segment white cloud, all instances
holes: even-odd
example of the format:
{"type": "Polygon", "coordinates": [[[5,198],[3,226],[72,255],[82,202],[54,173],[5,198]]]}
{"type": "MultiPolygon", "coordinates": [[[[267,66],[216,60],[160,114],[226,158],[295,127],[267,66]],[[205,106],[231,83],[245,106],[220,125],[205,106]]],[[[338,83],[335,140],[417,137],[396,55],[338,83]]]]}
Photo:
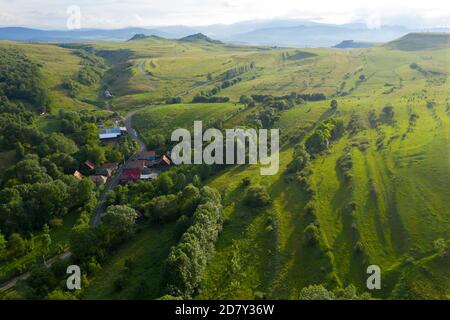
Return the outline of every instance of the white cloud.
{"type": "Polygon", "coordinates": [[[450,25],[450,3],[446,0],[379,0],[375,1],[347,0],[317,0],[313,1],[297,0],[121,0],[33,0],[0,0],[0,25],[19,25],[50,28],[64,28],[67,20],[66,9],[71,5],[76,5],[81,8],[82,16],[82,27],[89,27],[116,28],[130,26],[175,25],[183,24],[190,25],[203,25],[219,23],[231,23],[242,20],[284,17],[313,19],[331,23],[343,23],[357,20],[365,22],[372,27],[376,27],[382,24],[395,23],[397,16],[404,16],[399,20],[410,24],[419,23],[425,25],[450,25]],[[410,16],[414,18],[407,20],[405,16],[410,16]]]}

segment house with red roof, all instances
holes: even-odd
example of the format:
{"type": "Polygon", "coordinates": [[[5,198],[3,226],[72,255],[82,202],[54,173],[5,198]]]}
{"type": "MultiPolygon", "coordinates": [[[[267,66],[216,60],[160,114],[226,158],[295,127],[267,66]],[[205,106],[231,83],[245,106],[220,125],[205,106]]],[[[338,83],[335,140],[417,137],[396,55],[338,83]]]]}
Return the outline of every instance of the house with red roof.
{"type": "Polygon", "coordinates": [[[120,177],[120,182],[122,183],[126,183],[135,181],[140,180],[141,174],[141,169],[139,168],[124,168],[120,177]]]}

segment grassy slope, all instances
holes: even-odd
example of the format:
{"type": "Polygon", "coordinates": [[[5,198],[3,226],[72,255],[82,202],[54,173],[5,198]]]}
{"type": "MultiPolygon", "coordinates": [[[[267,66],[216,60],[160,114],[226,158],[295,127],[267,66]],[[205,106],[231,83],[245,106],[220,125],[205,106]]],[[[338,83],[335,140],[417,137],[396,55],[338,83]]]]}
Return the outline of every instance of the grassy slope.
{"type": "MultiPolygon", "coordinates": [[[[414,279],[401,274],[407,272],[420,278],[425,291],[413,290],[414,294],[420,297],[448,298],[444,290],[449,287],[448,272],[437,261],[429,262],[433,241],[440,237],[447,237],[450,224],[446,202],[448,195],[448,116],[445,110],[448,93],[448,75],[446,60],[449,54],[445,51],[414,54],[377,48],[354,54],[362,64],[356,69],[361,71],[346,79],[347,84],[353,82],[352,96],[340,99],[338,117],[348,121],[350,114],[356,112],[368,125],[367,112],[374,108],[378,114],[385,104],[394,104],[397,122],[394,126],[381,125],[380,130],[385,133],[388,146],[376,151],[375,141],[379,133],[374,129],[368,129],[354,137],[344,137],[334,145],[328,155],[320,157],[312,162],[313,178],[318,200],[318,213],[325,247],[329,247],[332,254],[333,270],[341,284],[353,283],[363,291],[365,286],[365,268],[370,264],[379,264],[386,275],[384,289],[378,296],[388,297],[400,276],[409,288],[413,285],[414,279]],[[370,148],[364,152],[352,147],[354,180],[351,186],[345,184],[336,167],[336,161],[342,154],[345,146],[356,141],[368,141],[370,148]],[[416,61],[443,74],[424,78],[409,68],[409,64],[416,61]],[[400,264],[409,256],[416,258],[418,266],[411,271],[404,271],[400,264]],[[357,203],[357,209],[354,220],[345,215],[344,209],[349,200],[357,203]],[[402,138],[408,129],[408,118],[410,110],[420,115],[416,125],[402,138]],[[383,94],[386,81],[396,83],[400,87],[391,94],[383,94]],[[363,255],[355,254],[353,248],[358,237],[364,245],[363,255]],[[425,103],[429,100],[435,100],[438,106],[433,110],[428,110],[425,103]],[[356,81],[357,76],[364,73],[368,79],[359,85],[356,81]],[[371,180],[375,184],[376,196],[369,191],[371,180]],[[419,275],[421,270],[426,270],[437,277],[419,275]]],[[[253,298],[256,291],[264,291],[276,298],[291,297],[301,287],[309,283],[329,282],[331,273],[320,274],[319,269],[326,266],[319,262],[320,252],[315,252],[302,246],[301,234],[304,227],[301,216],[305,198],[296,187],[285,183],[280,176],[269,178],[259,178],[263,184],[268,185],[275,202],[274,208],[279,218],[278,242],[279,249],[276,255],[260,254],[264,252],[273,252],[273,242],[266,243],[257,235],[258,221],[249,210],[239,205],[239,197],[225,207],[229,219],[206,277],[203,298],[226,297],[238,297],[253,298]],[[243,280],[241,275],[227,273],[230,254],[245,257],[248,249],[251,253],[248,264],[242,263],[242,273],[251,280],[243,280]],[[237,246],[230,239],[243,238],[243,246],[237,246]],[[241,220],[243,216],[252,217],[244,227],[241,220]],[[275,261],[280,267],[271,269],[269,261],[275,261]],[[266,268],[254,270],[258,263],[266,268]],[[290,249],[283,254],[283,246],[290,249]]],[[[284,113],[279,126],[293,134],[295,127],[308,127],[308,123],[314,122],[329,103],[302,106],[284,113]],[[314,109],[316,114],[313,119],[303,113],[314,109]]],[[[227,173],[213,180],[210,184],[232,194],[240,194],[238,185],[244,176],[254,177],[258,174],[252,168],[236,171],[240,174],[227,173]]],[[[281,154],[282,163],[289,161],[290,151],[281,154]]],[[[262,218],[258,229],[263,230],[262,218]]]]}
{"type": "MultiPolygon", "coordinates": [[[[33,235],[33,250],[21,257],[0,263],[0,282],[1,282],[21,273],[23,268],[37,261],[42,261],[42,232],[33,235]]],[[[75,224],[79,216],[77,213],[72,212],[65,217],[62,225],[57,227],[52,227],[50,231],[51,240],[52,240],[50,256],[56,255],[61,245],[66,251],[68,248],[68,236],[70,235],[70,231],[75,224]]]]}
{"type": "Polygon", "coordinates": [[[194,104],[162,105],[158,106],[150,106],[134,116],[133,121],[137,129],[145,141],[155,134],[162,134],[169,138],[172,131],[178,128],[183,128],[192,131],[195,120],[202,120],[204,128],[211,123],[228,117],[237,112],[242,107],[231,103],[218,103],[212,104],[196,103],[194,104]]]}
{"type": "Polygon", "coordinates": [[[127,244],[120,248],[109,262],[91,281],[88,287],[83,293],[83,299],[127,299],[139,297],[141,298],[156,299],[163,295],[164,261],[168,255],[171,247],[177,243],[173,237],[173,225],[158,226],[148,227],[136,236],[133,242],[127,244]],[[120,276],[124,276],[124,263],[129,259],[136,261],[135,265],[131,271],[127,273],[127,281],[123,290],[117,291],[114,287],[114,281],[120,276]]]}
{"type": "MultiPolygon", "coordinates": [[[[448,130],[449,76],[448,50],[414,51],[389,50],[383,47],[357,50],[307,49],[317,55],[303,59],[283,61],[280,53],[292,50],[285,49],[263,50],[259,48],[226,48],[215,45],[183,44],[157,39],[132,42],[95,44],[101,50],[129,49],[133,51],[129,76],[119,77],[115,87],[124,90],[112,101],[115,108],[125,110],[179,93],[205,80],[207,73],[217,76],[226,70],[246,63],[255,62],[256,68],[243,76],[242,82],[219,93],[237,100],[241,94],[285,94],[291,92],[323,92],[334,98],[338,87],[349,94],[345,97],[338,97],[339,107],[335,116],[348,122],[352,114],[357,114],[367,128],[353,137],[346,135],[333,145],[330,152],[311,162],[313,186],[316,192],[322,244],[316,249],[306,248],[303,242],[304,212],[307,197],[299,186],[284,179],[284,171],[292,157],[292,145],[286,145],[281,154],[281,169],[277,176],[261,178],[257,167],[243,166],[229,169],[209,182],[224,194],[226,222],[207,272],[200,298],[253,298],[261,292],[272,298],[295,298],[299,289],[308,284],[323,283],[329,285],[353,283],[363,291],[365,287],[365,268],[370,264],[379,264],[383,271],[383,290],[375,295],[381,297],[401,297],[409,290],[414,297],[448,298],[449,276],[445,264],[434,256],[431,243],[439,237],[447,237],[450,224],[446,200],[448,196],[448,130]],[[273,206],[262,211],[250,210],[241,204],[244,191],[239,184],[245,176],[267,186],[274,201],[273,206]],[[396,124],[381,124],[378,129],[370,128],[367,114],[372,109],[379,115],[386,104],[394,105],[396,124]],[[346,147],[350,148],[353,159],[353,182],[345,182],[336,165],[337,159],[343,155],[346,147]],[[354,217],[347,216],[344,207],[351,201],[357,203],[354,217]],[[424,75],[408,66],[414,62],[435,74],[424,75]],[[357,238],[364,244],[363,254],[356,254],[353,249],[357,238]],[[273,214],[276,218],[276,227],[274,231],[267,230],[268,220],[273,214]],[[407,124],[412,111],[419,116],[414,127],[407,124]],[[152,81],[142,75],[140,64],[155,77],[152,81]],[[435,109],[428,109],[425,104],[430,100],[437,102],[435,109]],[[370,147],[362,152],[357,146],[362,141],[370,147]],[[383,147],[377,150],[376,139],[383,139],[383,147]],[[406,267],[405,260],[412,256],[415,261],[406,267]],[[365,81],[357,81],[364,73],[365,81]]],[[[234,113],[239,108],[231,104],[151,106],[134,120],[144,138],[156,133],[167,133],[177,127],[191,128],[194,120],[213,121],[234,113]]],[[[151,232],[147,232],[119,251],[86,291],[86,298],[120,298],[133,297],[138,276],[134,276],[129,288],[119,293],[113,293],[110,274],[118,275],[127,256],[139,256],[137,269],[161,276],[155,263],[164,260],[164,252],[157,244],[139,245],[151,232]],[[148,250],[157,250],[157,259],[149,257],[148,250]]],[[[303,104],[283,113],[278,125],[282,134],[290,136],[302,129],[309,131],[328,116],[329,101],[303,104]]],[[[160,292],[158,276],[154,282],[148,282],[154,292],[148,297],[157,297],[160,292]]],[[[238,125],[248,111],[243,111],[229,120],[229,124],[238,125]]],[[[167,239],[167,233],[156,231],[153,237],[167,239]]],[[[186,102],[197,91],[212,87],[196,90],[185,98],[186,102]]]]}
{"type": "MultiPolygon", "coordinates": [[[[41,65],[41,70],[47,86],[50,91],[52,102],[52,107],[57,110],[58,108],[68,109],[93,108],[90,105],[68,97],[61,87],[61,83],[66,79],[71,77],[77,73],[81,66],[81,59],[73,53],[73,50],[62,48],[52,44],[41,44],[19,43],[0,41],[0,48],[14,47],[23,50],[26,55],[35,62],[41,65]]],[[[86,93],[93,89],[83,88],[86,93]]]]}

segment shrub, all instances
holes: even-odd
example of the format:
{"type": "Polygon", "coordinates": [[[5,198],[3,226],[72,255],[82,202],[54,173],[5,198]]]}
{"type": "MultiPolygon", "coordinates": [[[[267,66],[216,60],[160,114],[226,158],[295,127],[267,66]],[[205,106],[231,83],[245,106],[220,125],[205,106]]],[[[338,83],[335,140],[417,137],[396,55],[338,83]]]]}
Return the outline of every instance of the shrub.
{"type": "Polygon", "coordinates": [[[244,203],[248,206],[254,208],[264,207],[269,205],[271,203],[271,199],[270,196],[265,187],[261,186],[252,186],[247,189],[244,200],[244,203]]]}
{"type": "Polygon", "coordinates": [[[295,147],[294,152],[293,160],[290,164],[288,168],[288,172],[297,172],[305,168],[305,167],[310,160],[310,155],[307,151],[304,145],[305,144],[299,144],[295,147]]]}
{"type": "Polygon", "coordinates": [[[182,103],[182,98],[180,97],[171,97],[167,99],[166,99],[165,103],[168,104],[178,104],[182,103]]]}
{"type": "Polygon", "coordinates": [[[301,300],[333,300],[335,299],[335,295],[332,291],[328,291],[323,285],[311,285],[309,286],[304,288],[300,291],[299,298],[301,300]]]}
{"type": "Polygon", "coordinates": [[[336,110],[338,106],[338,104],[336,100],[334,99],[333,99],[330,104],[330,106],[332,110],[336,110]]]}
{"type": "Polygon", "coordinates": [[[249,177],[245,177],[242,181],[242,186],[247,187],[251,185],[251,179],[249,177]]]}
{"type": "Polygon", "coordinates": [[[305,242],[308,246],[312,246],[316,245],[319,241],[320,238],[319,231],[316,225],[312,223],[310,223],[304,230],[304,238],[305,242]]]}
{"type": "Polygon", "coordinates": [[[354,247],[354,251],[357,253],[362,253],[364,249],[364,247],[361,241],[359,240],[358,240],[355,245],[354,247]]]}
{"type": "Polygon", "coordinates": [[[439,257],[445,257],[448,255],[449,251],[450,241],[445,241],[445,239],[440,238],[435,241],[433,245],[439,257]]]}
{"type": "Polygon", "coordinates": [[[189,217],[185,215],[182,215],[177,221],[175,225],[173,233],[175,239],[179,240],[181,237],[186,231],[189,228],[191,221],[189,217]]]}
{"type": "Polygon", "coordinates": [[[179,212],[177,202],[178,196],[172,194],[170,195],[164,195],[153,198],[150,202],[145,205],[145,213],[146,217],[150,218],[151,221],[159,221],[165,222],[172,221],[177,218],[179,212]]]}

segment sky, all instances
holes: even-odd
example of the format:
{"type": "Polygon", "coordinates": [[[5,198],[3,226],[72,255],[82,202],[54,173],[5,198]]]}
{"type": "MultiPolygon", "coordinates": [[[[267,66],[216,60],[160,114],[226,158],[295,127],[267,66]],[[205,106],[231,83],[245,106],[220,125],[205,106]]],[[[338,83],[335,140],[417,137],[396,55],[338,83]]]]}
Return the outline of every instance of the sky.
{"type": "Polygon", "coordinates": [[[176,25],[195,26],[217,24],[229,24],[240,21],[260,19],[293,18],[306,19],[319,22],[339,24],[353,22],[364,22],[370,27],[376,28],[381,25],[399,25],[424,28],[437,27],[450,27],[450,0],[301,0],[0,0],[0,26],[18,26],[33,27],[45,29],[63,29],[74,26],[72,17],[80,17],[74,27],[111,29],[133,26],[142,27],[176,25]]]}

